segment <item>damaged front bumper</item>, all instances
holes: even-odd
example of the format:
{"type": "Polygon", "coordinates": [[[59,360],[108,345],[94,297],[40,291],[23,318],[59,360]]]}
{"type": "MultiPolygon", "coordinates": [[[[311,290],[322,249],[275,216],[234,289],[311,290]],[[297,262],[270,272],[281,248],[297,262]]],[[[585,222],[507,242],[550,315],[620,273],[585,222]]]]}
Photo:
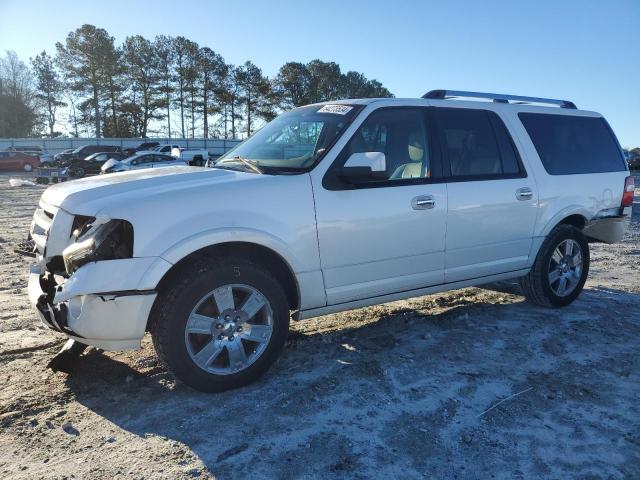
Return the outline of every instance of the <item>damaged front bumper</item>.
{"type": "Polygon", "coordinates": [[[152,290],[138,290],[104,291],[105,293],[87,293],[88,282],[83,282],[83,272],[90,275],[99,273],[81,270],[60,285],[54,275],[49,272],[42,273],[41,266],[33,266],[29,274],[28,291],[29,298],[40,319],[46,326],[82,343],[106,350],[128,350],[140,348],[140,343],[145,331],[148,317],[157,293],[152,290]]]}

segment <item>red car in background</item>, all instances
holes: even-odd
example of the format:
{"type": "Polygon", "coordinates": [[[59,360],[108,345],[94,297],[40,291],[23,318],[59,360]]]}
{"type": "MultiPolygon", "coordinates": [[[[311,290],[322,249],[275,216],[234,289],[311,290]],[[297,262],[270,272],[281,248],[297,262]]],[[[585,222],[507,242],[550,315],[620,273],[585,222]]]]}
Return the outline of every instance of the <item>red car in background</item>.
{"type": "Polygon", "coordinates": [[[40,165],[40,160],[37,155],[14,151],[0,151],[0,170],[22,171],[29,172],[40,165]]]}

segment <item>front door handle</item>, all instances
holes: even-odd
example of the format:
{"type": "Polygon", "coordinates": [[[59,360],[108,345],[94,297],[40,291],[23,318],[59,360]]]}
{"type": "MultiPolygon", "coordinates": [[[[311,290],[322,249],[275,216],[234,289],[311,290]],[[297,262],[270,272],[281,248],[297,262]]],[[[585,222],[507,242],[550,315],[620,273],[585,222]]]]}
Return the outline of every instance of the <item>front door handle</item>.
{"type": "Polygon", "coordinates": [[[524,201],[529,200],[533,198],[533,192],[531,188],[527,187],[523,187],[516,190],[516,198],[521,201],[524,201]]]}
{"type": "Polygon", "coordinates": [[[433,209],[435,206],[435,200],[433,196],[429,195],[414,197],[411,202],[412,207],[414,210],[433,209]]]}

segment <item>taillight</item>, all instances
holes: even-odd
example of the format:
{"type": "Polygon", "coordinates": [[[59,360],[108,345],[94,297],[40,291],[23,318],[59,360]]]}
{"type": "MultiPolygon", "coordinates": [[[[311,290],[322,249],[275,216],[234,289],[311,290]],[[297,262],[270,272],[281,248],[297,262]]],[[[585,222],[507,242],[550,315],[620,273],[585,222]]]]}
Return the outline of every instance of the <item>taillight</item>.
{"type": "Polygon", "coordinates": [[[634,192],[635,186],[634,177],[630,176],[625,179],[624,188],[621,205],[623,207],[633,206],[634,192]]]}

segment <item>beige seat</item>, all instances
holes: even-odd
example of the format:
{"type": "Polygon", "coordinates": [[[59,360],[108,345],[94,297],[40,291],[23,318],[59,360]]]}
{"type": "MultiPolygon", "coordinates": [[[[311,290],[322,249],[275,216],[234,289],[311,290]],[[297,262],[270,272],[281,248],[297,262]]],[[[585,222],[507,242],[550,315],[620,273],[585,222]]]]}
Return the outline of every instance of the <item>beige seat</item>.
{"type": "Polygon", "coordinates": [[[420,134],[412,133],[409,137],[409,141],[407,147],[407,152],[410,160],[411,161],[398,166],[389,178],[392,179],[404,179],[428,177],[429,173],[428,165],[423,165],[426,154],[426,150],[420,134]]]}

